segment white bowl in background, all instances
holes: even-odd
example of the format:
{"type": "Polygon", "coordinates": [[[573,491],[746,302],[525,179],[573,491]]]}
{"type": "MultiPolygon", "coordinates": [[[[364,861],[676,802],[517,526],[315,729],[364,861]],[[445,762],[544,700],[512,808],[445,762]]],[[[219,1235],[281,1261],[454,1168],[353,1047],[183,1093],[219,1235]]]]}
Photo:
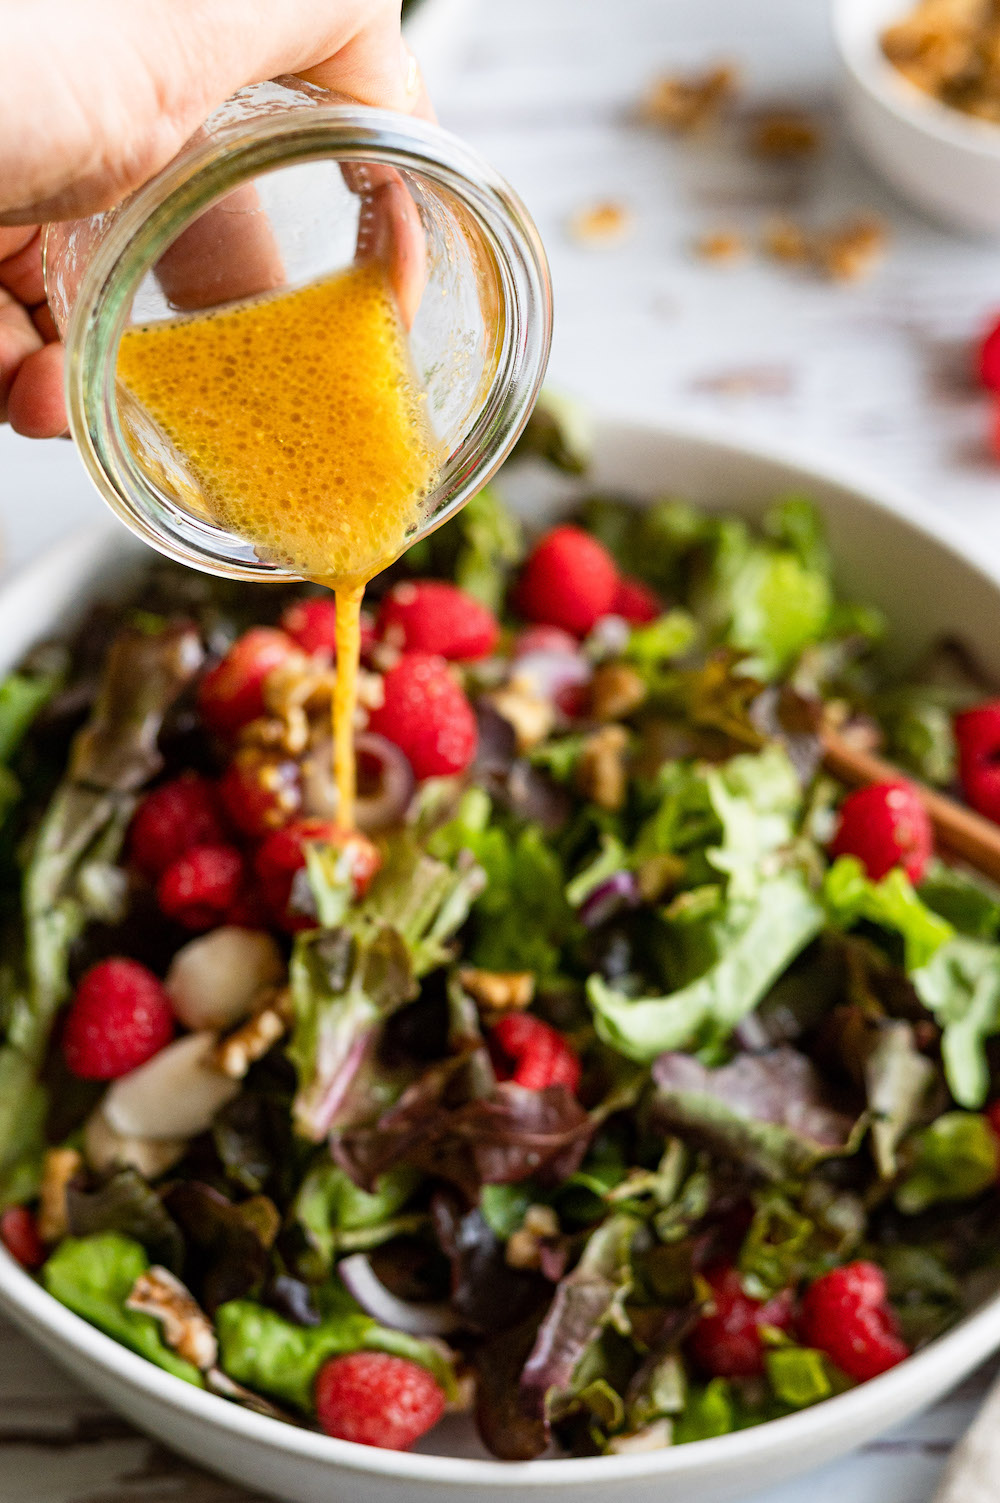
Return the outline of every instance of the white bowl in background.
{"type": "MultiPolygon", "coordinates": [[[[177,1380],[64,1309],[0,1250],[0,1309],[75,1376],[138,1425],[181,1453],[248,1486],[296,1503],[529,1503],[545,1495],[560,1503],[606,1503],[609,1495],[645,1503],[724,1503],[840,1456],[933,1402],[1000,1346],[1000,1296],[996,1296],[920,1353],[870,1383],[798,1413],[742,1432],[648,1454],[508,1464],[485,1458],[466,1421],[448,1421],[424,1441],[421,1453],[395,1453],[360,1447],[264,1418],[177,1380]]],[[[738,445],[701,433],[606,421],[597,426],[595,461],[589,485],[648,498],[671,494],[757,516],[776,495],[791,491],[812,495],[826,517],[843,590],[883,606],[893,623],[892,652],[908,658],[941,633],[958,630],[994,672],[1000,672],[1000,560],[990,562],[943,517],[923,512],[909,499],[782,452],[738,445]]],[[[12,666],[32,643],[50,634],[140,562],[146,550],[109,521],[107,527],[61,544],[0,591],[0,670],[12,666]]],[[[540,520],[577,489],[527,473],[515,486],[523,509],[540,520]]]]}
{"type": "Polygon", "coordinates": [[[879,39],[884,27],[908,14],[916,0],[833,0],[832,19],[841,72],[841,90],[846,123],[858,147],[904,197],[951,227],[980,234],[1000,235],[1000,126],[951,108],[911,84],[883,55],[879,39]]]}

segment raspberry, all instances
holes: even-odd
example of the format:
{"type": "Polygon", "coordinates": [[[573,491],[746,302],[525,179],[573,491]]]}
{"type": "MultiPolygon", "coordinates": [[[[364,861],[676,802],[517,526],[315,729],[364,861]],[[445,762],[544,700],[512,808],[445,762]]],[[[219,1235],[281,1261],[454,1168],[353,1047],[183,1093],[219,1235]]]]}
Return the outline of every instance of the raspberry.
{"type": "Polygon", "coordinates": [[[17,1263],[30,1272],[40,1267],[45,1260],[46,1254],[38,1229],[36,1218],[30,1210],[22,1206],[11,1206],[0,1215],[0,1241],[17,1263]]]}
{"type": "Polygon", "coordinates": [[[110,1080],[125,1074],[147,1061],[169,1043],[174,1033],[174,1017],[167,994],[158,977],[134,960],[115,957],[99,962],[83,975],[68,1011],[62,1037],[62,1049],[67,1066],[74,1075],[87,1080],[110,1080]]]}
{"type": "Polygon", "coordinates": [[[972,807],[988,818],[1000,823],[1000,701],[991,701],[972,708],[957,715],[953,724],[959,753],[959,775],[965,797],[972,807]]]}
{"type": "Polygon", "coordinates": [[[199,691],[199,709],[208,728],[221,735],[232,735],[244,725],[265,713],[264,688],[268,675],[298,651],[286,632],[259,626],[248,631],[236,641],[222,660],[202,680],[199,691]]]}
{"type": "Polygon", "coordinates": [[[998,1140],[998,1148],[1000,1148],[1000,1099],[994,1101],[984,1108],[984,1114],[991,1129],[994,1135],[998,1140]]]}
{"type": "Polygon", "coordinates": [[[427,1369],[411,1360],[379,1352],[360,1351],[328,1360],[319,1371],[315,1387],[316,1412],[321,1427],[327,1435],[359,1444],[394,1450],[406,1450],[437,1423],[445,1409],[445,1394],[427,1369]]]}
{"type": "Polygon", "coordinates": [[[849,1377],[861,1383],[884,1372],[909,1356],[909,1349],[900,1336],[894,1314],[888,1306],[886,1280],[881,1270],[871,1262],[859,1261],[833,1270],[817,1279],[804,1295],[800,1325],[801,1337],[809,1345],[823,1352],[849,1377]]]}
{"type": "Polygon", "coordinates": [[[132,862],[149,878],[155,880],[175,860],[194,845],[219,843],[224,839],[216,789],[205,777],[187,771],[175,779],[154,789],[139,804],[130,826],[129,845],[132,862]]]}
{"type": "Polygon", "coordinates": [[[376,623],[379,635],[389,643],[405,651],[423,651],[454,660],[474,660],[489,656],[495,649],[499,636],[499,625],[494,615],[476,599],[452,584],[436,580],[402,581],[390,591],[383,601],[376,623]]]}
{"type": "Polygon", "coordinates": [[[663,611],[662,603],[654,592],[639,580],[626,576],[619,580],[611,609],[612,613],[635,625],[647,624],[660,616],[663,611]]]}
{"type": "Polygon", "coordinates": [[[245,834],[255,837],[261,837],[286,824],[298,814],[301,804],[301,770],[294,760],[267,752],[258,747],[248,746],[237,750],[220,782],[219,791],[228,816],[235,827],[245,834]]]}
{"type": "Polygon", "coordinates": [[[316,818],[299,820],[268,836],[259,848],[255,860],[255,870],[267,905],[275,921],[290,932],[315,926],[315,919],[289,907],[295,875],[306,866],[305,846],[310,843],[326,843],[345,849],[349,853],[355,897],[364,896],[382,860],[377,849],[362,833],[345,831],[331,822],[316,818]]]}
{"type": "Polygon", "coordinates": [[[581,529],[568,525],[555,528],[540,540],[526,561],[516,593],[516,606],[528,620],[561,627],[579,637],[585,636],[600,617],[611,612],[618,588],[617,570],[612,557],[599,542],[581,529]]]}
{"type": "Polygon", "coordinates": [[[832,856],[850,855],[859,859],[871,880],[878,881],[894,867],[901,866],[913,883],[920,882],[933,851],[933,832],[929,817],[916,788],[903,779],[870,784],[848,795],[841,806],[838,823],[830,848],[832,856]]]}
{"type": "Polygon", "coordinates": [[[793,1295],[791,1290],[784,1291],[766,1303],[753,1299],[744,1292],[738,1271],[732,1267],[719,1267],[704,1274],[712,1292],[713,1309],[702,1315],[689,1340],[689,1349],[697,1365],[708,1375],[722,1377],[751,1377],[764,1373],[764,1356],[760,1327],[769,1325],[786,1331],[791,1324],[793,1295]]]}
{"type": "MultiPolygon", "coordinates": [[[[330,594],[305,598],[288,607],[281,617],[280,626],[297,644],[301,649],[312,656],[320,656],[333,661],[336,656],[336,607],[334,597],[330,594]]],[[[363,612],[361,618],[361,649],[364,656],[376,641],[374,626],[370,614],[363,612]]]]}
{"type": "Polygon", "coordinates": [[[561,1033],[543,1021],[529,1014],[513,1012],[501,1017],[488,1032],[497,1075],[531,1090],[540,1091],[549,1086],[564,1085],[571,1093],[577,1090],[581,1076],[581,1064],[573,1048],[561,1033]]]}
{"type": "Polygon", "coordinates": [[[157,887],[157,900],[163,913],[188,929],[205,930],[228,920],[241,895],[245,874],[243,857],[236,847],[226,844],[212,844],[193,847],[163,872],[157,887]]]}
{"type": "Polygon", "coordinates": [[[383,681],[384,703],[369,714],[369,729],[397,745],[406,755],[417,779],[460,773],[474,760],[478,742],[476,719],[468,700],[442,658],[429,653],[407,653],[385,675],[383,681]]]}
{"type": "Polygon", "coordinates": [[[978,375],[983,386],[995,392],[1000,392],[1000,319],[992,324],[983,337],[978,349],[978,375]]]}

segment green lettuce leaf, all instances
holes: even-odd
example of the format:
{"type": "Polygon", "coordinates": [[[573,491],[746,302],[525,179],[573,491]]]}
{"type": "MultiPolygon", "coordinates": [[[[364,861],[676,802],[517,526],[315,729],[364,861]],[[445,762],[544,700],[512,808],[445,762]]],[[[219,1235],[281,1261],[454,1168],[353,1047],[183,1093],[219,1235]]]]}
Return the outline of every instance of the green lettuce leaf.
{"type": "Polygon", "coordinates": [[[161,1339],[159,1324],[152,1316],[126,1309],[126,1302],[137,1279],[149,1268],[149,1258],[140,1244],[124,1236],[109,1232],[82,1238],[66,1237],[42,1266],[41,1282],[52,1296],[84,1319],[170,1373],[199,1387],[204,1382],[197,1368],[177,1356],[161,1339]]]}
{"type": "Polygon", "coordinates": [[[823,913],[800,873],[789,871],[772,878],[752,902],[730,904],[728,926],[717,937],[717,952],[704,974],[670,995],[634,999],[610,986],[598,974],[588,978],[587,991],[599,1035],[611,1047],[639,1062],[650,1062],[663,1052],[687,1048],[707,1035],[722,1039],[756,1006],[774,982],[823,927],[823,913]]]}
{"type": "Polygon", "coordinates": [[[958,933],[980,940],[995,939],[1000,928],[1000,891],[980,875],[963,871],[935,859],[919,888],[919,895],[924,903],[948,922],[958,933]]]}
{"type": "MultiPolygon", "coordinates": [[[[834,597],[825,565],[805,562],[799,550],[754,537],[744,522],[729,518],[720,523],[707,583],[700,603],[703,616],[725,642],[749,654],[754,671],[769,679],[788,667],[806,646],[825,636],[834,597]]],[[[772,530],[782,530],[775,518],[772,530]]]]}
{"type": "Polygon", "coordinates": [[[905,1213],[918,1213],[935,1204],[970,1199],[982,1193],[995,1183],[997,1171],[997,1151],[995,1135],[985,1117],[975,1113],[953,1111],[938,1117],[917,1139],[912,1167],[896,1193],[897,1205],[905,1213]]]}
{"type": "Polygon", "coordinates": [[[948,1086],[955,1100],[962,1106],[975,1109],[986,1101],[990,1087],[990,1072],[985,1050],[986,1040],[1000,1032],[1000,949],[994,944],[960,936],[941,946],[927,963],[910,976],[919,997],[942,1028],[942,1058],[948,1086]]]}
{"type": "Polygon", "coordinates": [[[438,1346],[381,1326],[364,1313],[338,1281],[324,1287],[317,1299],[322,1314],[319,1325],[301,1326],[251,1300],[234,1300],[220,1306],[216,1313],[221,1368],[229,1377],[253,1390],[270,1395],[308,1413],[313,1410],[313,1387],[318,1370],[328,1358],[363,1349],[386,1352],[417,1362],[429,1370],[450,1398],[456,1393],[453,1366],[438,1346]]]}
{"type": "Polygon", "coordinates": [[[895,867],[880,882],[873,882],[866,875],[860,862],[853,855],[837,858],[824,877],[823,898],[831,922],[835,927],[850,929],[859,922],[866,921],[900,935],[904,943],[906,969],[912,973],[927,965],[938,950],[950,940],[954,932],[950,924],[922,902],[903,870],[895,867]]]}
{"type": "Polygon", "coordinates": [[[520,459],[530,457],[541,459],[566,474],[577,476],[585,473],[590,463],[593,444],[592,422],[588,410],[575,400],[545,388],[541,393],[514,451],[513,457],[520,459]]]}
{"type": "Polygon", "coordinates": [[[864,1079],[872,1121],[872,1148],[880,1176],[885,1179],[892,1179],[897,1171],[897,1149],[906,1134],[918,1119],[922,1107],[937,1077],[935,1065],[917,1049],[912,1026],[903,1020],[885,1020],[880,1022],[873,1046],[864,1062],[864,1079]]]}
{"type": "Polygon", "coordinates": [[[765,1353],[765,1365],[769,1381],[776,1398],[793,1409],[805,1408],[829,1396],[834,1389],[823,1354],[813,1349],[791,1346],[781,1346],[765,1353]]]}
{"type": "Polygon", "coordinates": [[[419,1181],[419,1174],[403,1165],[380,1176],[372,1193],[359,1188],[342,1169],[333,1163],[326,1151],[306,1176],[293,1202],[292,1216],[302,1228],[323,1272],[328,1274],[338,1251],[373,1247],[398,1233],[397,1214],[411,1197],[419,1181]]]}

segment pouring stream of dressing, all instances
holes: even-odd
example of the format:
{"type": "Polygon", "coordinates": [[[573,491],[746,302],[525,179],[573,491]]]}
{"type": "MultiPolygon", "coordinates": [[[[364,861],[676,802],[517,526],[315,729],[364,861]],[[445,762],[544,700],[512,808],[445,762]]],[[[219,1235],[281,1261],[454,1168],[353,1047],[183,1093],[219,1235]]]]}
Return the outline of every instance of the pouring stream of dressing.
{"type": "Polygon", "coordinates": [[[440,471],[441,452],[427,422],[425,402],[410,363],[406,334],[383,269],[371,261],[310,285],[212,312],[127,330],[121,343],[116,374],[184,458],[216,523],[253,544],[258,554],[336,591],[337,674],[334,701],[334,763],[338,825],[353,828],[356,779],[353,739],[360,644],[360,609],[366,583],[403,552],[440,471]]]}

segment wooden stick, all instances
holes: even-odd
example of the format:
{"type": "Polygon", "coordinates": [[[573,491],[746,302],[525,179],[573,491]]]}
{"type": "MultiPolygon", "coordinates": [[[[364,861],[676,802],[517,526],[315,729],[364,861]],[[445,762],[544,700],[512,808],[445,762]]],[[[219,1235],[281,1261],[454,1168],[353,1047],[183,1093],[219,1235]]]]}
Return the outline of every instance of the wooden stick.
{"type": "Polygon", "coordinates": [[[1000,882],[1000,826],[920,783],[889,762],[854,747],[836,731],[826,727],[823,732],[824,765],[828,771],[846,783],[861,785],[904,777],[918,789],[933,824],[939,845],[955,856],[960,857],[995,881],[1000,882]]]}

